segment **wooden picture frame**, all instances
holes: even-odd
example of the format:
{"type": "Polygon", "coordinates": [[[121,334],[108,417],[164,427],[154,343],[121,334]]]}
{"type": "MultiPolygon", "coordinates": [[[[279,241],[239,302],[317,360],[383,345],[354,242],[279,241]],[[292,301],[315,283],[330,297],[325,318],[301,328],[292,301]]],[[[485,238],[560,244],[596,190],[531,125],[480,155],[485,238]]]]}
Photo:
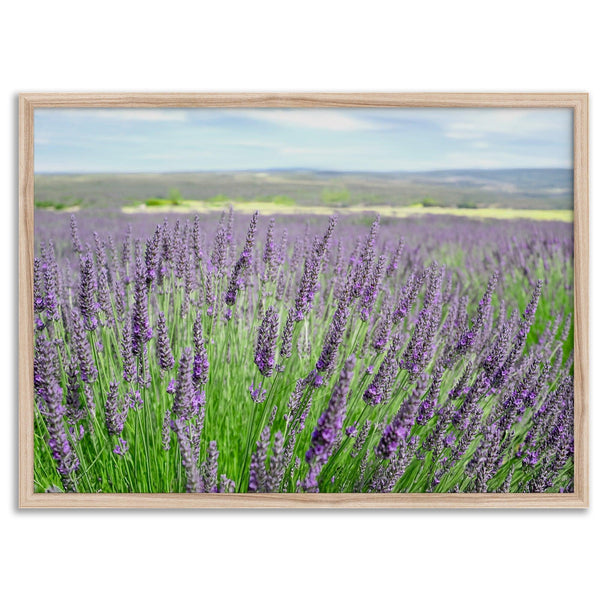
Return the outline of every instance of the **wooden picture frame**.
{"type": "Polygon", "coordinates": [[[584,93],[244,93],[237,94],[196,93],[27,93],[19,95],[19,434],[19,508],[32,508],[338,508],[584,508],[589,506],[589,483],[588,316],[589,308],[588,293],[589,245],[588,212],[588,95],[584,93]],[[44,108],[192,108],[196,107],[274,108],[359,107],[422,107],[567,108],[573,110],[574,227],[574,380],[575,419],[574,493],[556,494],[472,494],[161,494],[52,494],[34,493],[33,476],[34,420],[33,361],[34,154],[34,110],[44,108]]]}

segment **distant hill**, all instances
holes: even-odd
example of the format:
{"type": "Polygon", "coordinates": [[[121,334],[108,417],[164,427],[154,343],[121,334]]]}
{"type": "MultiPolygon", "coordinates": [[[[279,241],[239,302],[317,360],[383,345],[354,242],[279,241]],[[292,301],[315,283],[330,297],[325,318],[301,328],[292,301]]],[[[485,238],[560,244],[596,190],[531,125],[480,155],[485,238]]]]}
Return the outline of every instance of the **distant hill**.
{"type": "Polygon", "coordinates": [[[518,208],[527,209],[573,209],[573,172],[568,169],[453,170],[411,173],[386,173],[311,171],[299,169],[288,170],[146,174],[38,174],[35,178],[35,202],[41,207],[57,203],[66,206],[76,203],[83,208],[121,206],[149,198],[167,198],[174,188],[186,199],[206,199],[221,195],[231,198],[253,199],[285,196],[302,205],[336,204],[345,205],[363,205],[386,204],[402,206],[424,202],[433,205],[445,206],[518,208]]]}

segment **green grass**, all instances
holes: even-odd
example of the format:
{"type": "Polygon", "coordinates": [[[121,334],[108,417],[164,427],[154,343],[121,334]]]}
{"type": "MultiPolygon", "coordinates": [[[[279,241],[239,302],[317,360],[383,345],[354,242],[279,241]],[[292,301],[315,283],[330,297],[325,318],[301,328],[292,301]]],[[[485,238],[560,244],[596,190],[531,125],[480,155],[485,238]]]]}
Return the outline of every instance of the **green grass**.
{"type": "Polygon", "coordinates": [[[443,216],[456,216],[479,219],[526,219],[531,220],[573,222],[573,210],[538,210],[503,208],[458,208],[424,205],[421,201],[410,206],[368,205],[356,204],[349,206],[341,204],[328,203],[317,206],[298,205],[292,198],[286,196],[260,197],[250,200],[236,199],[220,195],[202,200],[182,199],[175,202],[170,200],[153,198],[141,202],[131,202],[121,210],[127,214],[150,211],[157,212],[191,213],[195,212],[208,213],[220,213],[224,207],[231,205],[237,213],[251,214],[257,210],[264,215],[328,215],[334,213],[345,215],[361,215],[366,211],[379,213],[382,218],[403,218],[423,216],[431,214],[443,216]]]}
{"type": "Polygon", "coordinates": [[[71,210],[79,208],[83,201],[83,200],[79,198],[66,197],[60,200],[35,200],[34,204],[35,208],[41,209],[61,211],[62,210],[71,210]]]}
{"type": "Polygon", "coordinates": [[[148,207],[164,207],[179,206],[183,205],[183,201],[178,199],[151,198],[144,200],[143,204],[148,207]]]}

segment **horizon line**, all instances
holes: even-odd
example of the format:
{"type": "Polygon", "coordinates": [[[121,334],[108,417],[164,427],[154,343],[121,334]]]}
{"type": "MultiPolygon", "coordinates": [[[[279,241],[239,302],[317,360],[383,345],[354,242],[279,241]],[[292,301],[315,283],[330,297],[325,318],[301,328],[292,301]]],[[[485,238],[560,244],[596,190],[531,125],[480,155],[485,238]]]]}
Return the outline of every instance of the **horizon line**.
{"type": "Polygon", "coordinates": [[[417,170],[352,170],[297,167],[254,168],[244,169],[198,169],[176,170],[150,171],[34,171],[34,175],[162,175],[203,173],[201,174],[220,173],[242,173],[297,172],[324,173],[355,174],[377,174],[381,175],[398,174],[420,174],[450,172],[478,171],[483,172],[532,171],[573,171],[574,167],[474,167],[448,168],[417,170]]]}

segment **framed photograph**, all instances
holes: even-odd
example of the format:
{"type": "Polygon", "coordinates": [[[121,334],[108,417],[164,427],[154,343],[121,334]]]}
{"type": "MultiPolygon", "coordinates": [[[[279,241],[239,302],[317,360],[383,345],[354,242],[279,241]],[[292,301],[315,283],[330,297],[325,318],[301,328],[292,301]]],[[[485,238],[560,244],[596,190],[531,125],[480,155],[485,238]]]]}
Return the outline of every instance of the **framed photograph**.
{"type": "Polygon", "coordinates": [[[19,506],[32,508],[585,508],[588,498],[588,94],[99,94],[21,94],[19,146],[19,506]]]}

